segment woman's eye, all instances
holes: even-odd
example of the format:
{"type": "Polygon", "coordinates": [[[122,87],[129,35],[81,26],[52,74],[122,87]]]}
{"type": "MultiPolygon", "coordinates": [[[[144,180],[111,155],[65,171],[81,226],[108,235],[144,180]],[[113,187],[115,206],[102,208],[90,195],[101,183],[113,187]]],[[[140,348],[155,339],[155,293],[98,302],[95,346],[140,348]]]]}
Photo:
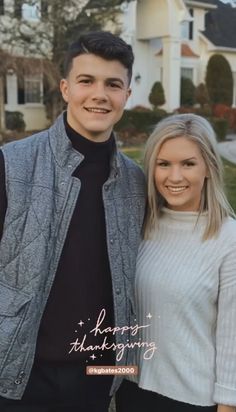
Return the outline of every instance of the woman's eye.
{"type": "Polygon", "coordinates": [[[185,161],[184,166],[191,167],[195,165],[195,163],[191,162],[186,162],[185,161]]]}
{"type": "Polygon", "coordinates": [[[159,162],[158,161],[157,166],[163,167],[167,167],[169,164],[166,162],[159,162]]]}

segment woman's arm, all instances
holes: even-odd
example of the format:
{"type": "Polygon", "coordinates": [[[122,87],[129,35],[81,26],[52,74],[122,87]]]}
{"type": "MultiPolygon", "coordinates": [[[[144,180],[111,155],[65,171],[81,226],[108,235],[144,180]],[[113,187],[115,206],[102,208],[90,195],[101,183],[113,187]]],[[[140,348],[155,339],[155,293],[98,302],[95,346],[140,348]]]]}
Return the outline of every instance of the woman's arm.
{"type": "Polygon", "coordinates": [[[7,207],[6,189],[5,186],[5,176],[4,163],[4,159],[1,149],[0,151],[0,240],[1,240],[3,228],[4,221],[7,207]]]}
{"type": "Polygon", "coordinates": [[[225,248],[225,256],[220,265],[219,278],[219,293],[218,297],[216,337],[216,378],[213,399],[218,406],[217,412],[235,412],[236,402],[236,317],[236,236],[236,225],[235,221],[232,221],[232,228],[229,221],[229,234],[231,241],[225,248]]]}
{"type": "Polygon", "coordinates": [[[222,405],[219,404],[217,410],[217,412],[236,412],[236,407],[232,406],[222,405]]]}

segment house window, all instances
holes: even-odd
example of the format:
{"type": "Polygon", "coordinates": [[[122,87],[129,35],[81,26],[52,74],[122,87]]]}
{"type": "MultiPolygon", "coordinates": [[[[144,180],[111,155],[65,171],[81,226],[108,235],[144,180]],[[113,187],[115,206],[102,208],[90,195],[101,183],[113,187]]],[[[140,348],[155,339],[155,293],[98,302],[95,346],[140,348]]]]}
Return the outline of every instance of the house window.
{"type": "Polygon", "coordinates": [[[48,15],[48,0],[41,0],[41,16],[43,20],[47,19],[48,15]]]}
{"type": "Polygon", "coordinates": [[[7,101],[7,87],[6,80],[6,76],[4,76],[3,80],[4,94],[4,104],[5,104],[9,103],[7,101]]]}
{"type": "Polygon", "coordinates": [[[14,5],[14,16],[19,19],[24,18],[22,19],[29,20],[39,20],[40,18],[40,5],[39,1],[33,2],[33,4],[27,3],[23,0],[15,0],[14,5]]]}
{"type": "MultiPolygon", "coordinates": [[[[189,22],[189,40],[193,40],[193,28],[194,20],[193,20],[189,22]]],[[[192,18],[193,18],[193,9],[190,9],[189,12],[192,18]]]]}
{"type": "Polygon", "coordinates": [[[39,20],[40,17],[39,12],[39,3],[37,2],[33,4],[23,3],[22,6],[22,18],[24,18],[26,20],[39,20]]]}
{"type": "Polygon", "coordinates": [[[40,74],[36,75],[34,75],[18,76],[18,104],[35,103],[41,103],[42,101],[43,89],[42,82],[42,78],[40,74]]]}
{"type": "Polygon", "coordinates": [[[23,0],[15,0],[14,5],[14,17],[19,18],[19,20],[22,16],[22,8],[23,0]]]}
{"type": "Polygon", "coordinates": [[[4,15],[4,0],[0,0],[0,15],[4,15]]]}
{"type": "Polygon", "coordinates": [[[40,75],[27,75],[24,80],[25,98],[25,103],[41,103],[42,99],[42,79],[40,75]]]}
{"type": "Polygon", "coordinates": [[[193,81],[193,69],[191,68],[181,68],[181,77],[187,78],[193,81]]]}
{"type": "MultiPolygon", "coordinates": [[[[181,27],[181,38],[186,40],[193,40],[193,25],[194,21],[193,20],[191,21],[186,21],[182,22],[181,27]]],[[[193,10],[194,9],[189,9],[189,14],[191,15],[192,19],[194,14],[193,10]]]]}
{"type": "Polygon", "coordinates": [[[233,105],[236,106],[236,72],[233,72],[233,105]]]}
{"type": "Polygon", "coordinates": [[[24,104],[25,102],[25,96],[24,83],[24,79],[23,75],[18,75],[17,78],[17,100],[18,104],[24,104]]]}

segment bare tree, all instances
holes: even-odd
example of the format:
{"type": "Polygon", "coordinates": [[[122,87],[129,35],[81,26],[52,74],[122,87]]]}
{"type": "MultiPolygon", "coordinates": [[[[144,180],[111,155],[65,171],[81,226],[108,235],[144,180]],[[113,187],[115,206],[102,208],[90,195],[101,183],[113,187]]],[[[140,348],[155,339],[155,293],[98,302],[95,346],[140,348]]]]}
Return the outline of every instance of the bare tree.
{"type": "MultiPolygon", "coordinates": [[[[43,71],[46,92],[44,97],[48,115],[52,121],[61,110],[63,103],[58,88],[59,80],[61,76],[62,66],[65,52],[69,44],[83,32],[87,32],[93,30],[98,30],[105,27],[108,21],[113,23],[117,35],[120,29],[118,21],[121,12],[120,6],[125,0],[66,0],[25,0],[15,0],[14,7],[6,8],[4,14],[0,20],[0,36],[4,41],[4,47],[6,47],[10,56],[20,55],[32,59],[39,59],[43,71]],[[27,14],[30,10],[34,12],[30,19],[27,14]]],[[[27,65],[23,64],[23,69],[27,69],[27,65]]],[[[18,64],[15,71],[18,72],[18,64]]],[[[127,3],[132,0],[128,0],[124,2],[127,3]]]]}

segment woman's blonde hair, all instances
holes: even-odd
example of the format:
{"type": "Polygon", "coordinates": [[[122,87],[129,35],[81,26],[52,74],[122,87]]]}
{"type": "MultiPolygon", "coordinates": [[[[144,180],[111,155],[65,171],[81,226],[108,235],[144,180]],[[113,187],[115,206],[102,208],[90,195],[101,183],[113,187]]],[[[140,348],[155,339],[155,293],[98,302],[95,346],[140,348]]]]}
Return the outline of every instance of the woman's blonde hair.
{"type": "Polygon", "coordinates": [[[234,213],[225,195],[223,181],[223,168],[220,156],[218,152],[215,134],[209,122],[202,117],[194,114],[180,114],[178,115],[172,115],[159,122],[155,129],[147,141],[144,158],[144,166],[147,179],[148,191],[148,198],[146,214],[144,222],[143,233],[145,240],[149,237],[152,230],[158,226],[158,220],[160,216],[161,209],[165,204],[165,200],[157,190],[155,185],[154,176],[156,165],[156,159],[162,144],[168,140],[178,137],[184,137],[196,143],[201,152],[203,158],[207,167],[208,176],[205,180],[202,191],[199,215],[204,211],[208,211],[206,227],[203,236],[203,241],[216,236],[221,226],[224,219],[228,216],[234,216],[234,213]]]}

